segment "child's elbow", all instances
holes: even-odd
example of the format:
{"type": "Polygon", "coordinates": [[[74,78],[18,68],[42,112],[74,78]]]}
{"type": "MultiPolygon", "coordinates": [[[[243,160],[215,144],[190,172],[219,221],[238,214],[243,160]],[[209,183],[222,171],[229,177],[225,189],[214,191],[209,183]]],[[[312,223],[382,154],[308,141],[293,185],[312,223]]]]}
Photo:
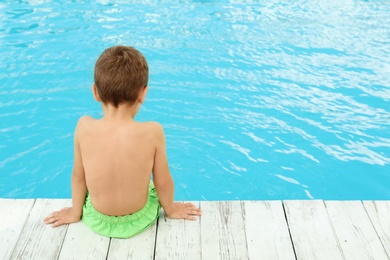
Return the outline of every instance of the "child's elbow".
{"type": "Polygon", "coordinates": [[[83,174],[79,174],[81,173],[77,174],[76,172],[73,172],[72,177],[72,181],[77,182],[85,182],[85,175],[83,174]]]}
{"type": "Polygon", "coordinates": [[[156,187],[157,192],[160,191],[168,191],[173,189],[174,188],[174,184],[172,178],[168,178],[164,180],[158,180],[154,181],[155,189],[156,187]]]}

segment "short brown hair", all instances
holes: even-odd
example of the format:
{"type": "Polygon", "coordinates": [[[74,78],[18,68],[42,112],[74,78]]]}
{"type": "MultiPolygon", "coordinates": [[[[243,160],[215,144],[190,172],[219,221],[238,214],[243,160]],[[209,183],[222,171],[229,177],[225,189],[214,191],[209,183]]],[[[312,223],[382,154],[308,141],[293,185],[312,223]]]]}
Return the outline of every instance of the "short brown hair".
{"type": "Polygon", "coordinates": [[[139,93],[148,83],[148,65],[146,59],[139,51],[132,47],[126,46],[113,46],[105,50],[96,61],[94,75],[94,82],[101,100],[104,103],[110,103],[116,107],[121,103],[128,102],[133,104],[137,100],[139,93]]]}

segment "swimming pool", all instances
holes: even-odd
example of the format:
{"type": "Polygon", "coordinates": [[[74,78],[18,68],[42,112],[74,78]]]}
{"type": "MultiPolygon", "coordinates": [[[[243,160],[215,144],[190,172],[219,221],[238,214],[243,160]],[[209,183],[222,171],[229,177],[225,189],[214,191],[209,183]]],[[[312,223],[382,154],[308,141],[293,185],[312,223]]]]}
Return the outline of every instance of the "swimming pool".
{"type": "Polygon", "coordinates": [[[0,197],[28,198],[33,197],[70,197],[70,176],[72,168],[72,134],[78,118],[83,115],[101,116],[100,106],[94,101],[90,92],[94,62],[104,48],[117,44],[131,45],[141,50],[148,60],[150,69],[149,94],[137,118],[141,121],[160,121],[165,128],[170,166],[176,185],[176,200],[285,199],[390,199],[390,41],[390,4],[373,1],[298,1],[283,3],[277,1],[255,4],[251,1],[201,1],[124,3],[106,0],[97,2],[36,0],[32,1],[7,1],[0,3],[0,164],[0,197]]]}

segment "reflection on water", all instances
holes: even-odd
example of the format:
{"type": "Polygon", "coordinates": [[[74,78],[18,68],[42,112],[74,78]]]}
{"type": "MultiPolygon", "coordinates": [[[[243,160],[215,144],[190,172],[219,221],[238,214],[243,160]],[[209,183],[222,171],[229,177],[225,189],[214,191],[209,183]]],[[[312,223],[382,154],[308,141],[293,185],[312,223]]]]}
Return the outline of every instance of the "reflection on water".
{"type": "Polygon", "coordinates": [[[114,44],[132,45],[140,49],[148,59],[150,68],[150,92],[138,119],[159,121],[165,126],[171,169],[177,186],[176,197],[183,200],[248,199],[390,199],[390,191],[387,184],[390,180],[390,89],[389,85],[390,65],[389,37],[390,31],[390,5],[367,1],[332,2],[324,1],[301,1],[285,4],[275,1],[259,4],[235,2],[184,1],[176,4],[136,3],[128,4],[117,1],[100,1],[96,3],[71,2],[43,1],[10,1],[0,4],[0,102],[0,197],[70,197],[69,177],[72,166],[72,136],[74,126],[80,116],[86,114],[99,117],[102,113],[90,94],[94,62],[103,49],[114,44]]]}

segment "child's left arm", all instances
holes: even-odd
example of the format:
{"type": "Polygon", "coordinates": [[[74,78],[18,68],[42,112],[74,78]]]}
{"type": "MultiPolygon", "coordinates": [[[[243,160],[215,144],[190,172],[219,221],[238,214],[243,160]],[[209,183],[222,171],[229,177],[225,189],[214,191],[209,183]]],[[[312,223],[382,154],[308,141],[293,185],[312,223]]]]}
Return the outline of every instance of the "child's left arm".
{"type": "Polygon", "coordinates": [[[79,140],[80,133],[82,126],[80,126],[82,119],[80,119],[76,128],[74,140],[74,166],[72,174],[72,207],[68,208],[64,208],[59,211],[54,212],[44,219],[44,224],[52,224],[52,227],[56,227],[61,225],[66,224],[72,223],[80,221],[82,214],[82,210],[86,195],[87,190],[85,176],[84,168],[82,162],[79,140]]]}

